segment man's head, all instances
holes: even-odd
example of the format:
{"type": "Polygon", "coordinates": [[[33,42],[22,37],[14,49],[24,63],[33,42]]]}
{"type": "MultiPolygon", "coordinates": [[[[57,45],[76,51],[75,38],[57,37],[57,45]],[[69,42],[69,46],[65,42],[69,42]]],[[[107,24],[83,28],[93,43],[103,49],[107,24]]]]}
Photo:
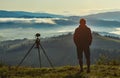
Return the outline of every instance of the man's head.
{"type": "Polygon", "coordinates": [[[86,25],[86,20],[83,18],[79,20],[81,21],[79,22],[81,26],[82,25],[86,25]]]}

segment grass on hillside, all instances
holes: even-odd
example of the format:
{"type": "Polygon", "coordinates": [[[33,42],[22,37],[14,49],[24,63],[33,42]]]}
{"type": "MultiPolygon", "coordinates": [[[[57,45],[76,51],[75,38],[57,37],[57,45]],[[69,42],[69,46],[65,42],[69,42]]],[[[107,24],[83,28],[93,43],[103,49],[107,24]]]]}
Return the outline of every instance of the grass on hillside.
{"type": "Polygon", "coordinates": [[[20,67],[17,69],[14,68],[16,67],[2,66],[0,68],[0,78],[120,78],[120,66],[116,65],[117,66],[109,65],[92,65],[91,68],[91,73],[87,74],[86,71],[86,66],[84,66],[84,72],[80,74],[78,73],[79,71],[79,66],[70,66],[56,67],[55,69],[49,68],[38,68],[24,67],[20,67]]]}

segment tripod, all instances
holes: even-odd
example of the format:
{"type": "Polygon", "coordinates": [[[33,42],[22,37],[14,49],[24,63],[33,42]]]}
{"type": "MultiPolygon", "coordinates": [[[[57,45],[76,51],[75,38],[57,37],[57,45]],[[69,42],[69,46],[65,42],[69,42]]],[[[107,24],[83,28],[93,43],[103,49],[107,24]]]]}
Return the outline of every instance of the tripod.
{"type": "Polygon", "coordinates": [[[40,37],[39,39],[40,34],[38,32],[36,35],[36,41],[35,42],[28,51],[20,62],[17,66],[17,68],[22,64],[25,59],[31,51],[36,44],[36,48],[38,49],[39,63],[40,69],[42,65],[41,62],[41,58],[40,47],[43,52],[49,63],[52,68],[54,68],[53,65],[45,51],[45,50],[41,44],[40,41],[40,37]]]}

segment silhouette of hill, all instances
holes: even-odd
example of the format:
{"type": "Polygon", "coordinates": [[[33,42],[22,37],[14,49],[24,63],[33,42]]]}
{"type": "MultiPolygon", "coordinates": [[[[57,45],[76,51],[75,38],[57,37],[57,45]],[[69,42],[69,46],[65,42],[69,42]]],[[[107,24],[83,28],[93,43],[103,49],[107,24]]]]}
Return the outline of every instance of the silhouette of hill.
{"type": "Polygon", "coordinates": [[[116,11],[114,12],[106,12],[94,14],[92,14],[84,16],[72,16],[68,17],[69,19],[74,21],[76,24],[78,19],[79,20],[81,18],[86,18],[88,22],[86,23],[91,26],[96,26],[109,27],[119,27],[120,23],[119,19],[120,21],[120,15],[119,17],[120,11],[116,11]],[[116,18],[116,16],[117,16],[117,17],[116,18]]]}
{"type": "MultiPolygon", "coordinates": [[[[34,17],[43,18],[41,17],[45,18],[49,17],[47,18],[52,18],[59,17],[57,18],[64,17],[66,16],[61,15],[46,13],[35,13],[31,12],[19,11],[12,11],[0,10],[0,17],[14,17],[19,18],[20,17],[24,18],[29,17],[27,18],[34,17]]],[[[120,16],[120,11],[115,11],[113,12],[106,12],[94,14],[86,15],[87,16],[82,16],[82,17],[89,18],[94,19],[92,18],[104,19],[108,19],[113,20],[114,19],[119,20],[120,19],[119,14],[120,16]]],[[[69,16],[72,17],[79,17],[81,16],[69,16]]]]}
{"type": "Polygon", "coordinates": [[[60,17],[58,18],[63,17],[65,16],[55,14],[45,13],[35,13],[31,12],[19,11],[10,11],[0,10],[0,17],[6,17],[4,18],[8,17],[21,18],[51,18],[60,17]]]}
{"type": "Polygon", "coordinates": [[[84,17],[88,18],[92,18],[91,19],[93,18],[104,19],[108,20],[106,19],[113,20],[120,20],[120,15],[119,17],[120,12],[120,11],[115,11],[113,12],[106,12],[94,14],[92,14],[84,16],[84,17]],[[118,17],[116,17],[117,15],[118,17]]]}
{"type": "MultiPolygon", "coordinates": [[[[48,38],[43,38],[41,39],[41,43],[45,49],[47,54],[50,58],[55,66],[73,65],[77,65],[76,50],[75,46],[72,39],[72,34],[68,34],[66,35],[61,35],[56,37],[48,38]]],[[[26,53],[30,47],[31,47],[34,42],[34,40],[22,39],[24,40],[17,39],[19,40],[12,40],[0,42],[0,60],[5,63],[9,65],[17,65],[26,53]]],[[[99,55],[105,55],[110,59],[119,59],[120,55],[120,40],[118,39],[111,38],[102,36],[96,33],[93,33],[93,42],[91,48],[91,60],[93,64],[97,61],[96,60],[101,56],[99,55]]],[[[37,51],[34,47],[33,49],[22,65],[32,66],[34,67],[38,67],[39,65],[38,60],[37,51]]],[[[49,65],[42,52],[42,65],[45,66],[49,66],[49,65]]]]}

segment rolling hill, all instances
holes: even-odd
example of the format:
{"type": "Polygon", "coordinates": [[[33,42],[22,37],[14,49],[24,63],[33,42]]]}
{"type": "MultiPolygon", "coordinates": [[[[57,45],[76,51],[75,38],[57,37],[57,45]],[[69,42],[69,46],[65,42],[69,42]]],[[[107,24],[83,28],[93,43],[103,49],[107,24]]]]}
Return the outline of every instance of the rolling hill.
{"type": "MultiPolygon", "coordinates": [[[[49,38],[43,38],[41,39],[41,43],[43,46],[47,54],[53,63],[54,66],[74,65],[76,65],[78,64],[76,54],[76,49],[72,39],[72,34],[66,34],[68,35],[63,35],[55,37],[49,38]]],[[[22,39],[24,40],[12,40],[0,42],[0,57],[2,62],[7,64],[10,65],[17,65],[24,56],[28,50],[33,45],[34,41],[35,40],[22,39]]],[[[111,38],[102,36],[96,33],[93,33],[93,42],[91,46],[91,61],[93,65],[96,61],[100,56],[100,55],[104,55],[110,59],[117,60],[115,59],[119,59],[120,55],[120,40],[118,39],[111,38]]],[[[37,67],[39,66],[38,59],[37,49],[33,48],[33,49],[26,59],[23,63],[22,65],[27,66],[37,67]]],[[[42,66],[49,66],[48,62],[42,51],[41,52],[42,66]]]]}

